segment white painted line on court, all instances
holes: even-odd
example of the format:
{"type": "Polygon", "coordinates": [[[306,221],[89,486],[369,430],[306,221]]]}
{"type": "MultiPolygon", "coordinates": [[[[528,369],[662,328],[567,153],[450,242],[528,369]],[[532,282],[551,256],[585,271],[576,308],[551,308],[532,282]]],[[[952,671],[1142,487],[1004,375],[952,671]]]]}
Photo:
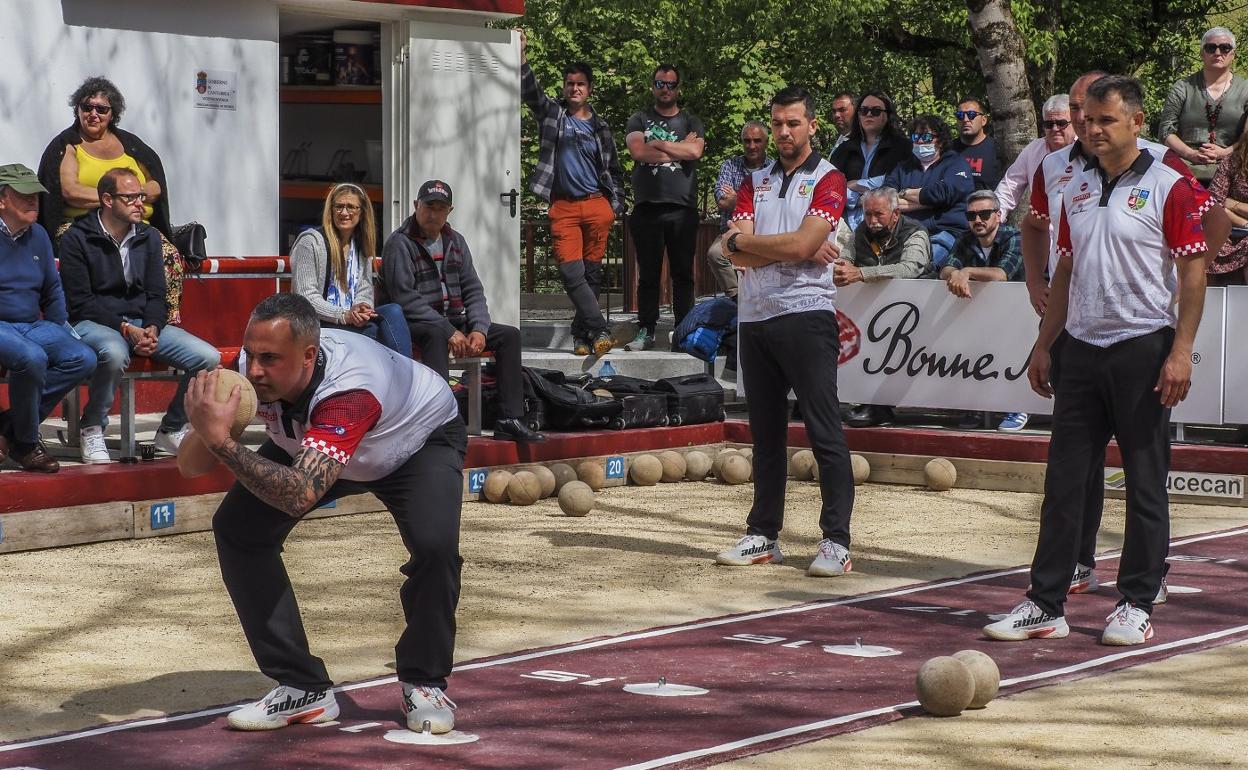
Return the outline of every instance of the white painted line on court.
{"type": "MultiPolygon", "coordinates": [[[[785,615],[801,613],[984,581],[999,577],[1029,572],[1029,567],[1021,567],[939,582],[865,594],[834,601],[806,604],[646,631],[458,666],[452,670],[458,672],[498,666],[535,659],[679,633],[785,615]]],[[[87,729],[24,742],[0,745],[0,753],[64,742],[116,732],[172,723],[225,713],[251,701],[172,716],[160,717],[87,729]]],[[[1248,533],[1248,527],[1222,532],[1195,536],[1170,542],[1172,547],[1248,533]]],[[[396,683],[398,677],[390,676],[334,687],[337,693],[396,683]]],[[[813,724],[830,726],[905,707],[914,703],[899,705],[813,724]]],[[[806,725],[790,728],[774,735],[780,737],[823,728],[806,725]]],[[[1115,552],[1101,555],[1104,559],[1117,558],[1120,554],[1115,552]]],[[[1155,646],[1144,651],[1167,648],[1155,646]]],[[[1222,635],[1237,632],[1231,629],[1222,635]]]]}
{"type": "MultiPolygon", "coordinates": [[[[910,701],[821,721],[787,728],[706,748],[694,750],[621,767],[616,770],[647,770],[671,765],[690,760],[729,753],[761,744],[862,720],[919,705],[917,701],[910,701]]],[[[1133,649],[1062,668],[1004,680],[999,684],[1002,689],[1018,684],[1059,677],[1102,666],[1128,658],[1195,645],[1248,631],[1248,624],[1157,645],[1133,649]]]]}

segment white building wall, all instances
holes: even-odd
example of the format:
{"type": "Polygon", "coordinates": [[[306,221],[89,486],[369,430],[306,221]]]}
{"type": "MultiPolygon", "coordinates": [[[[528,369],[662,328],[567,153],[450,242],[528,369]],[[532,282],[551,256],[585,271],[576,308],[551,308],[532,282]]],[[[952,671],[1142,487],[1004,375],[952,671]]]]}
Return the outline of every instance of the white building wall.
{"type": "Polygon", "coordinates": [[[172,223],[197,220],[208,228],[208,250],[215,255],[272,255],[278,253],[278,8],[265,0],[216,0],[212,2],[153,0],[0,0],[0,163],[21,162],[34,169],[50,139],[73,122],[68,98],[86,77],[101,74],[114,82],[126,98],[127,108],[120,126],[138,135],[160,155],[168,175],[172,223]],[[238,98],[236,111],[195,109],[195,73],[201,69],[237,72],[238,98]]]}

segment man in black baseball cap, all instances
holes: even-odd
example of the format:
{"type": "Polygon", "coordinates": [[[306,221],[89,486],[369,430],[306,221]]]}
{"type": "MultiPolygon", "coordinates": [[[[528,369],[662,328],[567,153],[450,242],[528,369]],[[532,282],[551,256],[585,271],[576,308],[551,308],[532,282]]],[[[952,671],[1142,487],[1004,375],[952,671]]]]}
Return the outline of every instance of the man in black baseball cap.
{"type": "Polygon", "coordinates": [[[97,363],[94,351],[71,335],[67,327],[67,307],[48,234],[38,222],[39,194],[48,192],[33,171],[21,164],[0,165],[0,274],[3,285],[0,294],[0,365],[8,370],[10,410],[0,413],[0,463],[9,455],[27,471],[55,473],[60,466],[41,443],[39,425],[64,396],[92,373],[97,363]]]}
{"type": "Polygon", "coordinates": [[[496,361],[496,376],[499,392],[499,418],[494,427],[494,438],[528,442],[545,441],[544,435],[528,428],[524,420],[523,388],[520,333],[516,327],[491,322],[484,289],[472,263],[471,253],[464,237],[446,223],[452,209],[452,187],[442,180],[429,180],[419,187],[414,214],[388,237],[383,248],[382,284],[392,301],[400,305],[409,326],[414,346],[420,350],[422,363],[449,378],[449,356],[460,358],[479,356],[485,349],[492,352],[496,361]]]}

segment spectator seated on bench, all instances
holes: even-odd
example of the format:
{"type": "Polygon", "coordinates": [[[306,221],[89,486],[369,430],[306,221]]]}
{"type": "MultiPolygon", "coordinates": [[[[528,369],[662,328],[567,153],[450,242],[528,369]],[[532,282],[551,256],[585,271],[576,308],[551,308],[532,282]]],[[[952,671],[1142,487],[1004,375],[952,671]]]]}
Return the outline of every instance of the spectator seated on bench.
{"type": "Polygon", "coordinates": [[[307,298],[314,308],[323,328],[343,329],[360,333],[407,357],[412,354],[412,340],[401,308],[392,302],[374,308],[373,259],[376,253],[376,228],[372,205],[365,191],[356,184],[344,183],[335,186],[326,197],[320,228],[306,231],[299,236],[291,249],[292,291],[307,298]]]}
{"type": "Polygon", "coordinates": [[[59,471],[59,463],[49,455],[41,441],[39,427],[63,397],[96,368],[95,353],[68,331],[66,305],[48,233],[37,221],[39,210],[39,193],[46,191],[33,171],[19,164],[0,166],[0,332],[0,364],[7,372],[10,409],[0,412],[0,462],[10,455],[24,470],[51,473],[59,471]]]}
{"type": "Polygon", "coordinates": [[[100,208],[78,217],[62,237],[60,247],[62,276],[70,320],[81,339],[96,352],[98,364],[88,387],[88,400],[81,417],[80,451],[84,463],[107,463],[110,459],[102,433],[119,383],[133,355],[143,356],[185,372],[162,420],[155,439],[157,449],[175,455],[189,425],[182,400],[190,378],[198,371],[217,367],[221,356],[214,346],[166,322],[168,317],[165,274],[159,232],[142,222],[145,194],[138,178],[131,169],[114,169],[101,176],[98,188],[100,208]]]}
{"type": "Polygon", "coordinates": [[[528,428],[524,420],[520,333],[516,327],[491,322],[483,286],[473,267],[471,253],[463,236],[446,223],[452,208],[452,190],[444,181],[432,180],[420,186],[414,214],[387,238],[383,249],[382,286],[392,301],[401,307],[422,362],[445,377],[449,377],[449,357],[464,358],[479,357],[488,348],[495,355],[500,417],[494,427],[494,438],[526,442],[545,441],[544,435],[528,428]]]}

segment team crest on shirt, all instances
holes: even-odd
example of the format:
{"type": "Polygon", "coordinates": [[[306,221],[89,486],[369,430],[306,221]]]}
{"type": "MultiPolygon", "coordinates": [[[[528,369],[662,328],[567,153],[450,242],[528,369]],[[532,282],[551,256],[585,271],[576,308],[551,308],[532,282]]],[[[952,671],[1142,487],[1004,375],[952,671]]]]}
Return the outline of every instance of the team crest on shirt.
{"type": "Polygon", "coordinates": [[[815,184],[814,179],[804,179],[799,183],[797,194],[800,197],[809,197],[813,191],[815,184]]]}
{"type": "Polygon", "coordinates": [[[1150,194],[1150,190],[1141,188],[1132,188],[1129,196],[1127,200],[1127,207],[1133,210],[1140,210],[1144,208],[1147,203],[1150,194]]]}

